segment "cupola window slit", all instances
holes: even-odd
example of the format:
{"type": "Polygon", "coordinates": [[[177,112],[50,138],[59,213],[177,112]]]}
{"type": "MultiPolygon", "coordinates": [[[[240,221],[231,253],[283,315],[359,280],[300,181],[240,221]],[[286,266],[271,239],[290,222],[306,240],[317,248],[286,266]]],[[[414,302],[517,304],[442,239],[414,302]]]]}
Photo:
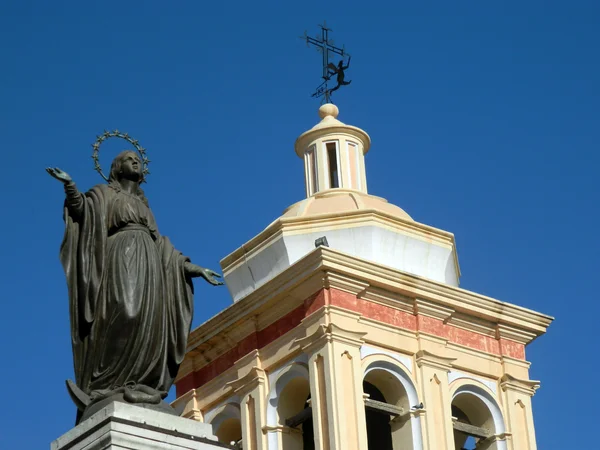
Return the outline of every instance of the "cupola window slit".
{"type": "Polygon", "coordinates": [[[337,152],[337,142],[327,142],[326,145],[328,161],[329,174],[330,188],[338,188],[340,187],[338,159],[337,152]]]}

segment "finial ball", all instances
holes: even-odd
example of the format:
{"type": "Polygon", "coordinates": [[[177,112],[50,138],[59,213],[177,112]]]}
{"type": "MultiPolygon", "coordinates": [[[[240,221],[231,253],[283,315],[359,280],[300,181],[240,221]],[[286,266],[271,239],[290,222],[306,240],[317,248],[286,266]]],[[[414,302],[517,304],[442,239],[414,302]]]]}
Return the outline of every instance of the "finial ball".
{"type": "Polygon", "coordinates": [[[328,116],[332,116],[333,118],[337,118],[339,111],[338,107],[336,105],[329,103],[322,105],[319,109],[319,115],[321,119],[323,119],[328,116]]]}

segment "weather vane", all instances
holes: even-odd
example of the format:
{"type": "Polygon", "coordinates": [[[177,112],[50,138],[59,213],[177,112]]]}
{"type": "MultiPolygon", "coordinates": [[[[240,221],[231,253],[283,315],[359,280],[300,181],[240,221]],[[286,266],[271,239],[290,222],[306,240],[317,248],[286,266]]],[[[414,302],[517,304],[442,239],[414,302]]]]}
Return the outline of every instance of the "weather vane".
{"type": "Polygon", "coordinates": [[[102,143],[109,138],[115,137],[123,139],[129,142],[136,150],[140,156],[143,166],[143,174],[142,172],[143,182],[145,182],[146,176],[150,174],[148,168],[149,160],[146,155],[146,150],[139,143],[139,142],[131,137],[126,133],[122,133],[117,130],[110,132],[105,130],[103,134],[99,135],[96,140],[92,145],[93,149],[92,158],[94,161],[94,168],[102,177],[105,181],[109,181],[102,171],[99,161],[99,150],[102,143]]]}
{"type": "Polygon", "coordinates": [[[305,33],[301,38],[305,40],[308,46],[310,44],[314,45],[323,56],[323,73],[322,77],[324,81],[318,86],[312,97],[318,98],[322,98],[321,103],[331,103],[331,94],[342,86],[350,85],[351,81],[345,81],[345,72],[349,67],[351,57],[344,48],[340,48],[333,45],[333,40],[329,39],[329,33],[331,29],[327,27],[325,21],[322,25],[318,25],[321,29],[321,37],[313,38],[309,36],[305,33]],[[340,55],[342,58],[337,65],[329,61],[330,52],[340,55]],[[337,85],[330,89],[328,83],[334,75],[336,78],[337,85]],[[344,57],[347,57],[347,61],[344,65],[344,57]]]}

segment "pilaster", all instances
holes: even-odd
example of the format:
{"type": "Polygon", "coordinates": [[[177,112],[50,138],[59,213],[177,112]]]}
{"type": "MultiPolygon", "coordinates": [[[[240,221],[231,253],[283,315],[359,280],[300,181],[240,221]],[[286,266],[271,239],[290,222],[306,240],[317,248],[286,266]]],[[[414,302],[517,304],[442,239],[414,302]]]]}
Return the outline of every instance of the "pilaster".
{"type": "Polygon", "coordinates": [[[508,433],[512,434],[512,439],[507,441],[510,450],[537,450],[532,411],[531,398],[540,385],[538,381],[520,379],[508,374],[504,374],[501,379],[500,382],[505,410],[505,421],[508,433]]]}
{"type": "Polygon", "coordinates": [[[253,366],[246,375],[228,384],[234,393],[240,397],[240,402],[242,433],[242,437],[244,444],[244,450],[267,450],[267,440],[266,436],[263,432],[261,424],[266,422],[267,377],[265,371],[257,366],[253,366]]]}
{"type": "Polygon", "coordinates": [[[198,403],[198,399],[196,389],[192,389],[185,394],[178,398],[176,400],[173,404],[176,410],[181,411],[180,415],[181,417],[191,419],[199,422],[203,422],[203,415],[199,407],[198,403]]]}
{"type": "Polygon", "coordinates": [[[346,330],[333,323],[322,324],[310,335],[296,342],[309,357],[309,370],[316,446],[316,450],[334,450],[338,449],[359,450],[367,450],[366,422],[362,386],[360,347],[363,343],[364,332],[346,330]]]}
{"type": "Polygon", "coordinates": [[[448,373],[451,369],[454,358],[442,357],[425,350],[419,350],[416,355],[416,361],[418,369],[419,386],[426,413],[422,417],[424,450],[452,449],[454,445],[451,408],[451,402],[448,379],[448,373]]]}

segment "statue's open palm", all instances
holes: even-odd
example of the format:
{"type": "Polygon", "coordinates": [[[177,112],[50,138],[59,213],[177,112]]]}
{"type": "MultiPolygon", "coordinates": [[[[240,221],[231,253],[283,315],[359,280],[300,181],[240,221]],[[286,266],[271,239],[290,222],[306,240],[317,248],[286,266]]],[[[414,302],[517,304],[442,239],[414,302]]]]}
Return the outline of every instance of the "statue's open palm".
{"type": "Polygon", "coordinates": [[[221,275],[209,269],[203,268],[200,274],[200,277],[204,278],[207,282],[214,286],[223,285],[223,281],[217,279],[222,277],[221,276],[221,275]]]}
{"type": "Polygon", "coordinates": [[[186,274],[191,277],[200,277],[204,279],[212,285],[218,286],[224,283],[217,278],[221,278],[221,275],[209,269],[198,266],[187,261],[184,266],[186,274]]]}
{"type": "Polygon", "coordinates": [[[63,183],[67,183],[72,181],[72,179],[70,175],[58,168],[46,168],[46,171],[54,178],[62,182],[63,183]]]}

